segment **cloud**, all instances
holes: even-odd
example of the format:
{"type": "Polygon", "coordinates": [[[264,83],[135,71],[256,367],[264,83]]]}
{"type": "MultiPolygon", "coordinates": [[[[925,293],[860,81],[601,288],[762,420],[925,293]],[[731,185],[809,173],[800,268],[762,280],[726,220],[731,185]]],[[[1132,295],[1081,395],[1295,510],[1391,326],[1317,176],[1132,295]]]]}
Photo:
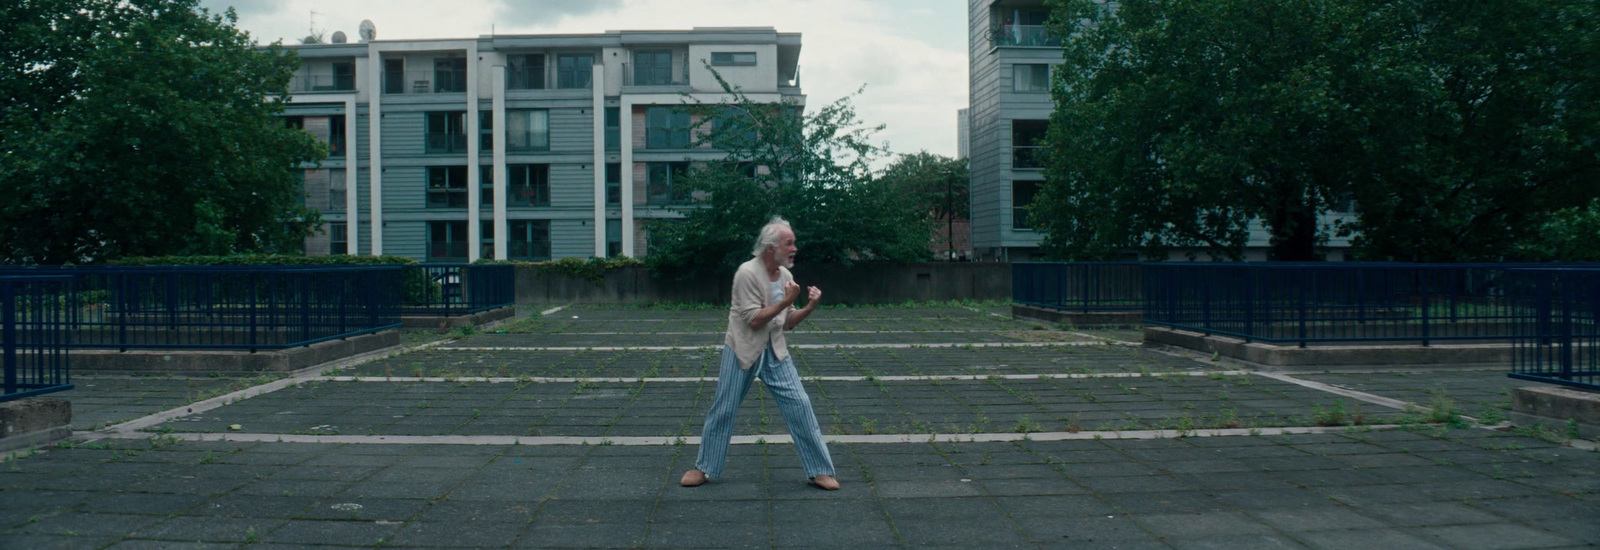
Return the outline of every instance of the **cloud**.
{"type": "Polygon", "coordinates": [[[622,0],[500,0],[496,3],[495,16],[509,26],[518,25],[533,25],[540,26],[554,24],[565,18],[598,14],[617,11],[622,8],[622,0]]]}

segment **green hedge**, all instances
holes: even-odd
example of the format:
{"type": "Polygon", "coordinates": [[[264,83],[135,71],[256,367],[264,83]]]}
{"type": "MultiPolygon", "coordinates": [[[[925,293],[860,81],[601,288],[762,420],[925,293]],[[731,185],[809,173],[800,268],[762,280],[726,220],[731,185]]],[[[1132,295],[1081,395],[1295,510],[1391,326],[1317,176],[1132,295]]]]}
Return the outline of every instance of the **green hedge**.
{"type": "Polygon", "coordinates": [[[173,256],[131,257],[112,260],[107,264],[122,266],[210,266],[233,265],[298,265],[317,266],[322,265],[333,266],[356,265],[399,265],[420,263],[408,257],[391,255],[373,256],[332,255],[307,256],[301,255],[246,254],[244,255],[210,256],[173,256]]]}
{"type": "Polygon", "coordinates": [[[645,267],[644,261],[628,257],[617,258],[566,258],[558,260],[538,262],[491,260],[480,260],[475,264],[491,264],[525,266],[531,267],[535,272],[561,274],[587,279],[598,286],[603,283],[605,274],[610,271],[630,267],[645,267]]]}

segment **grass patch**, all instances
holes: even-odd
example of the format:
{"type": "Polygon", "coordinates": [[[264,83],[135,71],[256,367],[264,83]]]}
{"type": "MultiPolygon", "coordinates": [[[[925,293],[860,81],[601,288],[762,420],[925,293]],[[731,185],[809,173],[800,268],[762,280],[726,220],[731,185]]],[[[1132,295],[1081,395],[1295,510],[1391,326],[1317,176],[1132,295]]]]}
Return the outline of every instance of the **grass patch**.
{"type": "Polygon", "coordinates": [[[1337,400],[1332,406],[1325,408],[1320,405],[1313,405],[1312,420],[1316,426],[1354,426],[1367,423],[1368,420],[1358,404],[1347,405],[1343,400],[1337,400]]]}

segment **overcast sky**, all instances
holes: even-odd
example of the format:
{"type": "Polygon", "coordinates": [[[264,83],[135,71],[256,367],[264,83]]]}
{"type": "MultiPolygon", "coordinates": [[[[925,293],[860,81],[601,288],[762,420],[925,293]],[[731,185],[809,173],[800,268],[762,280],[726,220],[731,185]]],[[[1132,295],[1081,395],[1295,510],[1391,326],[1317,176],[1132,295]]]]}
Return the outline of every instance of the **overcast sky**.
{"type": "Polygon", "coordinates": [[[865,84],[865,92],[854,101],[864,122],[888,125],[877,137],[898,154],[922,150],[953,157],[956,152],[956,112],[968,102],[966,2],[961,0],[281,0],[202,0],[203,5],[217,11],[233,5],[239,16],[238,25],[262,43],[296,43],[313,28],[328,34],[341,30],[355,43],[360,20],[373,20],[380,40],[475,37],[488,34],[600,33],[609,30],[684,30],[699,26],[770,26],[781,32],[802,32],[801,69],[802,88],[810,105],[819,106],[849,94],[865,84]]]}

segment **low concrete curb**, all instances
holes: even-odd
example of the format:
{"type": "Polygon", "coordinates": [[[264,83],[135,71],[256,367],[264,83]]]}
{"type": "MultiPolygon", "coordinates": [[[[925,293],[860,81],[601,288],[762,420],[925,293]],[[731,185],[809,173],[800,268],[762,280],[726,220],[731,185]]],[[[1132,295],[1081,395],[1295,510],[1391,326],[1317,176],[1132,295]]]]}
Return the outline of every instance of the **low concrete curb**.
{"type": "Polygon", "coordinates": [[[508,306],[470,314],[449,316],[431,315],[403,316],[401,320],[403,328],[442,329],[448,329],[469,326],[479,326],[514,317],[516,307],[508,306]]]}
{"type": "Polygon", "coordinates": [[[1548,386],[1531,386],[1512,389],[1512,411],[1509,416],[1513,423],[1519,425],[1541,425],[1565,434],[1569,429],[1576,427],[1577,436],[1589,439],[1600,439],[1600,393],[1591,392],[1568,388],[1548,386]]]}
{"type": "Polygon", "coordinates": [[[183,373],[225,373],[289,372],[399,345],[401,336],[396,329],[381,332],[319,343],[308,346],[277,350],[246,351],[206,350],[137,350],[122,351],[100,350],[72,350],[72,357],[74,372],[121,371],[183,373]]]}
{"type": "Polygon", "coordinates": [[[54,398],[28,398],[0,403],[0,453],[44,444],[71,436],[71,408],[69,400],[54,398]]]}
{"type": "Polygon", "coordinates": [[[1111,312],[1075,312],[1013,304],[1012,309],[1012,318],[1023,319],[1070,325],[1076,327],[1100,327],[1131,328],[1139,325],[1142,313],[1137,311],[1111,312]]]}
{"type": "Polygon", "coordinates": [[[1204,334],[1161,327],[1144,327],[1144,340],[1147,345],[1163,345],[1209,353],[1257,365],[1289,367],[1327,367],[1383,365],[1392,366],[1447,365],[1453,366],[1484,365],[1510,365],[1512,348],[1509,344],[1457,344],[1422,346],[1418,345],[1392,345],[1312,346],[1304,348],[1245,341],[1237,338],[1204,334]]]}

